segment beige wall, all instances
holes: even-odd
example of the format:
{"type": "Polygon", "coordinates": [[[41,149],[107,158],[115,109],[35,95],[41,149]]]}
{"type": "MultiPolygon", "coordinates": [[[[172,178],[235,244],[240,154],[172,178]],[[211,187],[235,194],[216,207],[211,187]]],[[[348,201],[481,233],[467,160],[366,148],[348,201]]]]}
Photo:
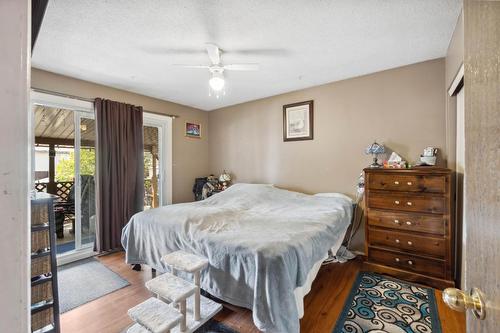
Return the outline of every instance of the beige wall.
{"type": "Polygon", "coordinates": [[[460,68],[464,60],[464,27],[463,12],[459,17],[447,51],[447,54],[445,60],[445,78],[446,100],[446,148],[448,152],[448,167],[455,170],[456,142],[456,96],[448,96],[448,91],[460,68]]]}
{"type": "MultiPolygon", "coordinates": [[[[273,183],[283,187],[308,193],[323,192],[341,192],[353,196],[358,177],[362,169],[371,162],[371,157],[364,155],[364,148],[375,139],[396,151],[409,161],[414,162],[425,147],[431,145],[439,148],[445,154],[445,62],[443,58],[425,62],[263,99],[209,112],[210,136],[209,148],[210,154],[209,171],[216,174],[225,169],[233,174],[237,182],[273,183]],[[282,106],[286,104],[314,99],[314,141],[282,142],[282,106]]],[[[357,238],[357,248],[362,250],[362,231],[357,238]]]]}
{"type": "Polygon", "coordinates": [[[32,87],[89,98],[101,97],[142,106],[147,110],[159,113],[180,115],[180,117],[173,120],[173,203],[193,201],[192,187],[195,177],[204,176],[208,169],[208,113],[203,111],[189,107],[112,88],[36,69],[32,69],[32,87]],[[201,123],[203,138],[199,139],[185,138],[184,133],[184,125],[186,121],[201,123]]]}

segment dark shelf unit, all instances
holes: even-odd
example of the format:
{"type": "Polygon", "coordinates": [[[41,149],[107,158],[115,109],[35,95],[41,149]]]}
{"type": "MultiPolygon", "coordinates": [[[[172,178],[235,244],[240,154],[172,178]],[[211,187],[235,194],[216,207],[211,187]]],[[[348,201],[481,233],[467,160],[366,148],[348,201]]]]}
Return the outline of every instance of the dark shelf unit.
{"type": "Polygon", "coordinates": [[[36,193],[31,200],[32,216],[31,220],[32,246],[31,260],[32,268],[31,284],[32,290],[31,315],[32,321],[32,327],[31,331],[35,333],[60,333],[57,273],[55,225],[54,200],[58,197],[44,193],[36,193]],[[50,296],[45,299],[32,299],[35,297],[41,298],[33,294],[34,288],[46,288],[44,291],[50,290],[50,296]],[[44,259],[46,266],[35,267],[35,261],[44,259]],[[38,241],[35,239],[48,239],[48,244],[42,245],[33,243],[38,241]],[[38,324],[33,327],[36,316],[38,324]],[[33,237],[35,233],[39,234],[40,238],[33,237]],[[38,271],[41,275],[32,276],[38,271]],[[46,322],[40,328],[40,322],[46,322]],[[48,267],[44,271],[43,267],[48,267]]]}

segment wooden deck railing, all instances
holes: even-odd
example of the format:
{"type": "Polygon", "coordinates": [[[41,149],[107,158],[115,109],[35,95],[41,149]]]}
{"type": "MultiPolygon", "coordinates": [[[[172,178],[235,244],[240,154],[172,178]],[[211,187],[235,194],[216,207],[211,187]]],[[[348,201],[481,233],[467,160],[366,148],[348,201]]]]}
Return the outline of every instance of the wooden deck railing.
{"type": "Polygon", "coordinates": [[[65,181],[61,182],[52,182],[54,183],[46,182],[42,183],[42,182],[35,183],[35,189],[39,192],[45,192],[57,195],[64,201],[68,201],[71,189],[74,183],[73,181],[65,181]]]}

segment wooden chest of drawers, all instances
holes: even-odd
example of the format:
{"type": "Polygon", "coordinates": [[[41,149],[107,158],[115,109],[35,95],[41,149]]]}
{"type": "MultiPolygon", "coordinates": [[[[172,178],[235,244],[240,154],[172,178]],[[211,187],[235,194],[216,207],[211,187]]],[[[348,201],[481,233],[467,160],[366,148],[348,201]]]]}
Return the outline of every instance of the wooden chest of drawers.
{"type": "Polygon", "coordinates": [[[450,169],[432,168],[394,169],[369,169],[365,170],[365,205],[366,209],[365,242],[367,257],[365,265],[367,269],[395,276],[405,280],[416,282],[439,288],[454,286],[455,282],[455,228],[452,184],[452,173],[450,169]]]}

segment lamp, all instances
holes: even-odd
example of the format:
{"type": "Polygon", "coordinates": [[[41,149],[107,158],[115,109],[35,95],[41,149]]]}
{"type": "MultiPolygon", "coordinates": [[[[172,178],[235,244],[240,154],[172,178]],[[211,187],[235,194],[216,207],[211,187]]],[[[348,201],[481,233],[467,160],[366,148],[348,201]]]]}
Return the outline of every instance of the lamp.
{"type": "Polygon", "coordinates": [[[219,177],[219,182],[223,183],[222,184],[222,190],[228,189],[227,188],[231,180],[231,175],[224,170],[222,174],[219,177]]]}
{"type": "Polygon", "coordinates": [[[373,168],[379,168],[383,165],[378,164],[378,156],[379,154],[383,154],[385,151],[385,147],[375,141],[373,143],[365,149],[365,154],[369,155],[370,153],[373,157],[373,163],[368,167],[373,168]]]}

